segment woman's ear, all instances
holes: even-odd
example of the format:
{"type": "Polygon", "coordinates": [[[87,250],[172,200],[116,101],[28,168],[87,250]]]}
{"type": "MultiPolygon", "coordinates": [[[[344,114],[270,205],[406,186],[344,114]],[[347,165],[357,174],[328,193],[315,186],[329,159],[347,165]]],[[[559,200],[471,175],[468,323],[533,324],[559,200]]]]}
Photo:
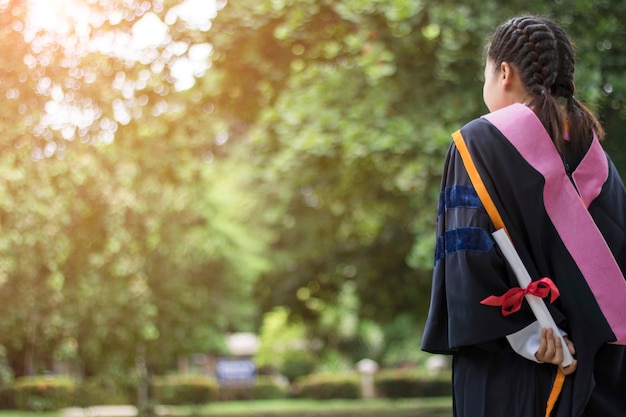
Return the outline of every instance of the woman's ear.
{"type": "Polygon", "coordinates": [[[523,103],[528,102],[529,97],[517,67],[512,65],[507,62],[502,62],[500,65],[500,72],[499,77],[500,85],[504,93],[505,94],[511,96],[515,102],[519,102],[523,103]]]}
{"type": "Polygon", "coordinates": [[[513,85],[516,80],[517,74],[514,68],[507,62],[502,62],[500,65],[500,78],[501,84],[504,89],[509,89],[513,85]]]}

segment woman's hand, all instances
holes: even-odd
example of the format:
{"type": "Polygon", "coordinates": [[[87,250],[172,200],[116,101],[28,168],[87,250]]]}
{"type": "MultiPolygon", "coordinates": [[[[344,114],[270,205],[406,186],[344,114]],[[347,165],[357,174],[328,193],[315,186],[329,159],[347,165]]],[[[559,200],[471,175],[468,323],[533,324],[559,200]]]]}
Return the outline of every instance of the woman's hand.
{"type": "MultiPolygon", "coordinates": [[[[558,336],[554,336],[552,328],[544,328],[542,330],[539,348],[535,354],[536,359],[541,362],[554,364],[559,366],[565,375],[570,375],[577,369],[577,362],[575,359],[568,367],[562,367],[561,364],[563,360],[563,349],[561,340],[558,336]]],[[[568,338],[564,337],[567,347],[573,356],[575,353],[575,349],[573,344],[568,338]]]]}

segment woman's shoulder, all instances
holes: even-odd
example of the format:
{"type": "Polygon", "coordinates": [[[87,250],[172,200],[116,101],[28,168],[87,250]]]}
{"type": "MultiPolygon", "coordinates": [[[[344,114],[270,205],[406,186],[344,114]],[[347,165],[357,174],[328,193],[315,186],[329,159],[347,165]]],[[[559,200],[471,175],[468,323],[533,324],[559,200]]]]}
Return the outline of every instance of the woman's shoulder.
{"type": "Polygon", "coordinates": [[[470,131],[478,129],[483,129],[492,124],[484,117],[486,116],[480,116],[466,123],[461,129],[463,131],[470,131]]]}
{"type": "Polygon", "coordinates": [[[464,125],[461,129],[463,135],[477,136],[482,137],[488,134],[504,134],[505,136],[510,132],[522,130],[543,129],[541,123],[532,110],[524,104],[517,103],[476,118],[464,125]]]}
{"type": "Polygon", "coordinates": [[[479,139],[491,136],[497,130],[494,125],[483,116],[474,119],[470,121],[463,126],[459,129],[462,136],[467,140],[481,140],[479,139]]]}

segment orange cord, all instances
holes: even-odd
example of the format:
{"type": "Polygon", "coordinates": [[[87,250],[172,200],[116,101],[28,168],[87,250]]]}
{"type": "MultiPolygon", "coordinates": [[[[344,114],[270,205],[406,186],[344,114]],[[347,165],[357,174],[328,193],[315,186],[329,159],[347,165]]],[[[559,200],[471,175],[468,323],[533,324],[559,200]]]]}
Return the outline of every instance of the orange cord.
{"type": "Polygon", "coordinates": [[[565,379],[565,375],[559,366],[557,372],[550,395],[548,399],[545,417],[549,417],[557,401],[562,389],[565,379]]]}

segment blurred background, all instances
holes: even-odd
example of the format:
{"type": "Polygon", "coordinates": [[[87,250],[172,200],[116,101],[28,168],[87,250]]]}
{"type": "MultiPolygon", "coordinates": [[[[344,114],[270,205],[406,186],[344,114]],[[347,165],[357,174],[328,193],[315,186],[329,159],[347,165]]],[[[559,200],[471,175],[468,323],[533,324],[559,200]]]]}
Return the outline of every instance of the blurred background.
{"type": "Polygon", "coordinates": [[[244,357],[253,360],[256,372],[283,376],[290,382],[303,375],[351,370],[360,359],[373,359],[381,368],[420,367],[429,359],[418,348],[429,301],[439,180],[451,133],[487,110],[482,101],[483,49],[491,31],[507,17],[526,12],[551,16],[564,26],[577,46],[577,95],[599,114],[608,132],[605,147],[622,172],[626,174],[626,1],[550,0],[530,6],[523,0],[0,0],[0,386],[10,387],[22,377],[65,375],[106,386],[131,385],[136,389],[154,378],[174,373],[213,372],[219,358],[244,357]],[[248,340],[240,353],[232,340],[248,340]]]}

